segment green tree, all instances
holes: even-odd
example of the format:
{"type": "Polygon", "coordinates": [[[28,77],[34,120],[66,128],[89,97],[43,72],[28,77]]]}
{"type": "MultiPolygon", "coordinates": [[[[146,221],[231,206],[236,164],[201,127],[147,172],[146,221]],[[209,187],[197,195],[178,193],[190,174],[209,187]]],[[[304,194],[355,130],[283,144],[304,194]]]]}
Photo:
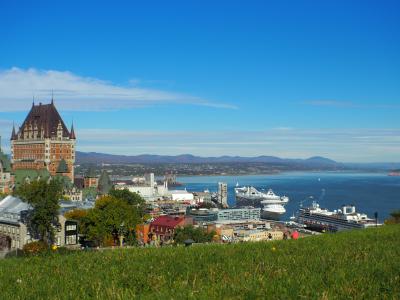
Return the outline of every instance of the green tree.
{"type": "Polygon", "coordinates": [[[60,181],[53,179],[49,183],[43,180],[35,181],[29,184],[27,183],[22,184],[17,190],[15,194],[32,206],[32,210],[27,214],[28,228],[33,237],[49,244],[54,243],[54,229],[60,225],[58,220],[59,200],[62,196],[62,184],[60,181]]]}
{"type": "Polygon", "coordinates": [[[400,210],[395,210],[397,211],[393,211],[390,215],[391,217],[385,221],[385,224],[400,224],[400,210]]]}
{"type": "Polygon", "coordinates": [[[115,243],[116,243],[121,234],[125,237],[125,241],[131,244],[135,242],[135,226],[141,222],[141,217],[135,207],[129,204],[124,200],[111,196],[104,196],[97,200],[94,208],[89,210],[88,211],[87,217],[83,218],[82,220],[86,235],[90,239],[97,242],[99,244],[104,244],[106,240],[114,239],[115,243]]]}
{"type": "Polygon", "coordinates": [[[137,211],[141,218],[144,216],[146,207],[146,203],[144,199],[138,194],[130,191],[126,189],[121,190],[111,189],[109,193],[109,195],[118,199],[120,199],[124,201],[128,204],[136,208],[137,211]]]}
{"type": "Polygon", "coordinates": [[[194,242],[199,243],[211,242],[213,237],[216,234],[213,232],[207,233],[206,231],[201,228],[196,228],[191,225],[183,227],[181,227],[177,228],[175,232],[174,239],[175,243],[182,244],[188,239],[192,239],[194,242]]]}

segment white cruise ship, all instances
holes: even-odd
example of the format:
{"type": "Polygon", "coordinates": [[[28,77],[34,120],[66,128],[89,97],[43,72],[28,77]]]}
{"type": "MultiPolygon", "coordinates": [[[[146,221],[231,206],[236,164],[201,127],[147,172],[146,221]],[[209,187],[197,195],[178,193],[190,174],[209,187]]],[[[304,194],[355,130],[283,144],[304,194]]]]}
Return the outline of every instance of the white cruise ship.
{"type": "Polygon", "coordinates": [[[289,198],[285,196],[281,196],[277,195],[270,189],[266,193],[259,191],[255,188],[251,186],[247,187],[236,187],[235,190],[236,201],[237,205],[241,206],[246,205],[259,206],[263,206],[261,216],[266,219],[279,220],[280,216],[286,212],[284,205],[289,202],[289,198]]]}
{"type": "Polygon", "coordinates": [[[333,232],[351,229],[365,228],[380,225],[382,225],[377,223],[377,220],[369,218],[366,214],[356,212],[355,205],[344,205],[341,209],[332,211],[320,208],[319,204],[315,200],[310,207],[304,208],[300,208],[297,218],[297,222],[312,230],[333,232]]]}

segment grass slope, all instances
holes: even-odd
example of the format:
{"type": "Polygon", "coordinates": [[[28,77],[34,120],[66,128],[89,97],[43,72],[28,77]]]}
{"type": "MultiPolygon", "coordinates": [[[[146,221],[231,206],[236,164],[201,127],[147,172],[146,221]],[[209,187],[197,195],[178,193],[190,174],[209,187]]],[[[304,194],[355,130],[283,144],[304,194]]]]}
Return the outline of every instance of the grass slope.
{"type": "Polygon", "coordinates": [[[396,225],[381,228],[312,237],[300,240],[230,245],[201,245],[188,248],[135,249],[98,252],[81,252],[51,257],[13,258],[0,261],[0,299],[86,299],[90,298],[121,299],[143,298],[147,299],[184,298],[218,299],[222,298],[237,299],[269,298],[274,299],[302,298],[307,299],[396,299],[400,297],[400,226],[396,225]]]}

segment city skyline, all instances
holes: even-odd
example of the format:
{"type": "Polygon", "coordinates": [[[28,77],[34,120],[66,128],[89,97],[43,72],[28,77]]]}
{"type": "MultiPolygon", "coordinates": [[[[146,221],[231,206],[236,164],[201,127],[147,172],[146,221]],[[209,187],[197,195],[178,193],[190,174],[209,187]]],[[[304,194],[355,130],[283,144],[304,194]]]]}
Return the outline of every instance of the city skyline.
{"type": "Polygon", "coordinates": [[[332,3],[312,3],[308,1],[275,3],[253,1],[250,5],[231,2],[193,4],[180,2],[175,6],[160,2],[149,4],[121,2],[113,6],[91,2],[56,5],[46,1],[38,3],[0,3],[0,32],[2,41],[0,49],[0,134],[3,148],[8,151],[13,121],[20,126],[34,98],[36,103],[49,103],[53,93],[56,106],[69,127],[74,122],[78,139],[77,150],[129,155],[144,154],[177,155],[187,153],[203,156],[237,155],[244,156],[272,155],[287,158],[304,158],[318,155],[344,162],[400,161],[400,130],[398,116],[400,112],[400,58],[400,22],[396,16],[400,5],[395,1],[385,1],[386,5],[371,1],[336,1],[332,3]]]}

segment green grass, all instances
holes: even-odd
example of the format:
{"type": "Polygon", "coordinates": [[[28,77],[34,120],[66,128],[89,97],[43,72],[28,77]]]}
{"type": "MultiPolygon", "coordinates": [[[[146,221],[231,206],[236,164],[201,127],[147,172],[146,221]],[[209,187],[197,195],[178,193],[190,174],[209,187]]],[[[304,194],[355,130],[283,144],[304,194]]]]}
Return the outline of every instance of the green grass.
{"type": "Polygon", "coordinates": [[[285,299],[400,299],[400,225],[394,225],[380,228],[311,237],[300,240],[230,245],[199,245],[188,248],[178,247],[155,249],[132,249],[97,252],[79,252],[66,255],[56,255],[49,257],[14,258],[0,261],[0,299],[86,299],[91,298],[114,299],[172,299],[198,298],[203,299],[252,299],[256,298],[285,299]]]}

